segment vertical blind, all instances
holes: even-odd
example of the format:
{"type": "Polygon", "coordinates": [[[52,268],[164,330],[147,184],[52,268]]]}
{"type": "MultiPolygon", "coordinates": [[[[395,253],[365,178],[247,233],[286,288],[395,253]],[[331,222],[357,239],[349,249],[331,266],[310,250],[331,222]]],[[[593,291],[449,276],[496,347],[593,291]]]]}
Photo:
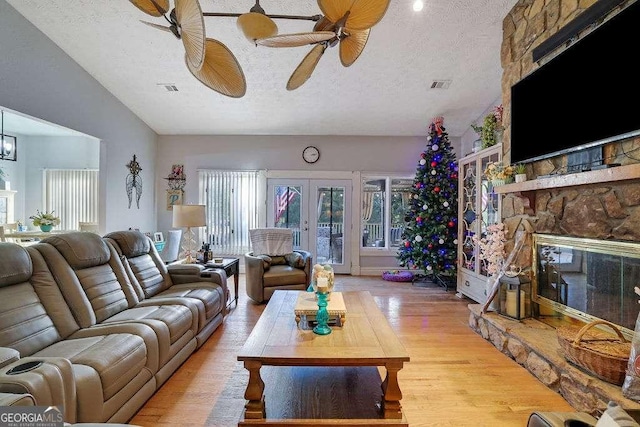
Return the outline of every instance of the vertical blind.
{"type": "Polygon", "coordinates": [[[200,203],[206,205],[206,237],[200,239],[211,244],[211,249],[215,254],[226,255],[240,255],[250,251],[249,229],[256,228],[258,224],[259,196],[259,172],[252,171],[199,170],[200,203]]]}
{"type": "Polygon", "coordinates": [[[61,222],[58,228],[64,230],[79,230],[79,222],[98,222],[98,170],[82,169],[44,169],[43,174],[44,202],[45,210],[49,212],[54,211],[56,216],[60,218],[61,222]]]}

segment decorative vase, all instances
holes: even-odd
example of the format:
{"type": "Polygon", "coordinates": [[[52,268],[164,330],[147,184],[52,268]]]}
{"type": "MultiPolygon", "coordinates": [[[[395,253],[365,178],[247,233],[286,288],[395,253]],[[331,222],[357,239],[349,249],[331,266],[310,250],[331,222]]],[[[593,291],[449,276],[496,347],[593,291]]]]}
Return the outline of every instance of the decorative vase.
{"type": "Polygon", "coordinates": [[[331,329],[328,325],[329,315],[327,309],[327,294],[323,292],[315,292],[318,300],[318,310],[316,314],[317,325],[313,328],[313,332],[319,335],[327,335],[331,333],[331,329]]]}
{"type": "Polygon", "coordinates": [[[507,182],[503,179],[492,179],[491,182],[493,187],[505,185],[506,183],[507,182]]]}
{"type": "Polygon", "coordinates": [[[53,225],[40,225],[40,228],[42,232],[49,232],[53,229],[53,225]]]}
{"type": "Polygon", "coordinates": [[[519,183],[523,182],[527,180],[527,175],[525,174],[516,174],[515,177],[515,182],[518,183],[519,183]]]}

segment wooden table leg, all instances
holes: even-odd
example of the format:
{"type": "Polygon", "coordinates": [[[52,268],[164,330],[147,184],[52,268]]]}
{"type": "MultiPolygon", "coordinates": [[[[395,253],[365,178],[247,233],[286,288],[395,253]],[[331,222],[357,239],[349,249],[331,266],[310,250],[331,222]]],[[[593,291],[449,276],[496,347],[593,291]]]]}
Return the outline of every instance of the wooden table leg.
{"type": "Polygon", "coordinates": [[[384,418],[398,419],[402,418],[401,406],[400,401],[402,398],[402,394],[398,382],[398,373],[403,367],[403,362],[390,362],[385,365],[387,373],[385,379],[382,384],[382,389],[383,393],[382,400],[382,409],[384,414],[384,418]]]}
{"type": "Polygon", "coordinates": [[[260,375],[260,370],[262,363],[258,361],[245,361],[244,366],[249,372],[249,381],[244,396],[246,400],[244,415],[245,419],[263,419],[266,417],[264,397],[264,383],[260,375]]]}

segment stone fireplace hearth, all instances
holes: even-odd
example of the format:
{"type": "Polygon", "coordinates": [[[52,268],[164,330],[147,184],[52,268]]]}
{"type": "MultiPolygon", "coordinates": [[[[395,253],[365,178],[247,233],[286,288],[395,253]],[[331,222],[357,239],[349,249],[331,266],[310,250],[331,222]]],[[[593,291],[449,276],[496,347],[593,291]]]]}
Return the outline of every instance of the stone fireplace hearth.
{"type": "Polygon", "coordinates": [[[470,304],[469,326],[490,342],[499,350],[527,369],[545,385],[560,394],[577,410],[587,412],[597,417],[606,409],[608,401],[614,400],[627,409],[640,409],[640,403],[625,398],[621,392],[621,387],[601,380],[572,365],[565,360],[557,340],[555,328],[533,319],[518,321],[507,318],[491,312],[482,313],[480,304],[470,304]]]}

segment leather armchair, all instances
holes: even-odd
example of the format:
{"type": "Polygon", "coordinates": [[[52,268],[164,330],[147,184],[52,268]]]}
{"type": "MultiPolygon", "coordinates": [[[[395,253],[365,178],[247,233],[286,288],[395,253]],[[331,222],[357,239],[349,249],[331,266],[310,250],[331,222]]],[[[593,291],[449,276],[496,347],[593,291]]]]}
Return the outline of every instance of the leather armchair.
{"type": "Polygon", "coordinates": [[[310,282],[311,272],[312,256],[310,252],[301,250],[294,250],[294,254],[299,254],[303,259],[295,259],[291,256],[279,257],[271,257],[263,255],[255,256],[250,252],[245,254],[246,291],[249,297],[257,303],[262,303],[269,300],[275,290],[306,290],[310,282]],[[285,258],[284,262],[275,258],[285,258]]]}

